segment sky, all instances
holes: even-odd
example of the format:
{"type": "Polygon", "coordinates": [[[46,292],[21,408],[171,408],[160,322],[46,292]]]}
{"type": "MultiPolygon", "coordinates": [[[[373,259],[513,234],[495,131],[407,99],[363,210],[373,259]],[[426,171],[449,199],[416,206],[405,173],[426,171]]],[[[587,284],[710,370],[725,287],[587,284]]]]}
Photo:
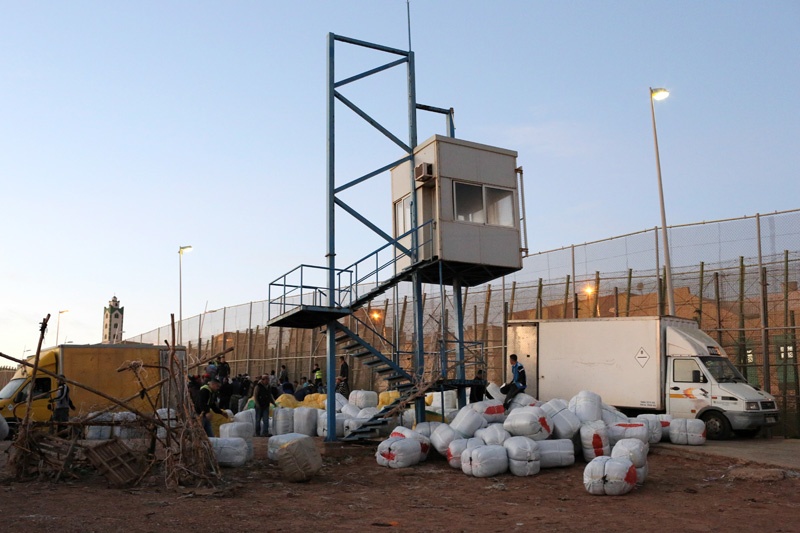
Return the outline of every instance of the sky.
{"type": "MultiPolygon", "coordinates": [[[[44,346],[67,342],[92,343],[101,341],[103,309],[115,294],[125,308],[125,337],[147,332],[178,316],[181,292],[184,319],[209,310],[267,299],[269,283],[300,264],[325,265],[327,36],[328,32],[405,50],[410,45],[406,0],[190,1],[123,1],[19,2],[0,0],[0,179],[3,220],[0,230],[0,352],[18,357],[37,346],[39,321],[52,315],[44,346]],[[183,257],[179,292],[179,246],[193,246],[183,257]]],[[[800,68],[800,3],[792,1],[752,2],[533,1],[411,0],[411,48],[415,53],[417,102],[455,110],[456,137],[518,151],[524,172],[530,250],[536,252],[651,228],[660,223],[649,87],[667,87],[671,97],[655,104],[668,225],[673,225],[799,208],[800,68]]],[[[399,150],[339,104],[336,109],[337,180],[340,184],[401,157],[399,150]]],[[[407,136],[404,68],[396,68],[341,91],[405,140],[407,136]]],[[[388,173],[353,191],[345,200],[390,232],[391,202],[388,173]]],[[[348,265],[379,246],[339,210],[337,214],[337,262],[348,265]]],[[[335,46],[337,79],[386,63],[395,57],[339,43],[335,46]]],[[[419,112],[419,141],[445,132],[442,116],[419,112]]]]}

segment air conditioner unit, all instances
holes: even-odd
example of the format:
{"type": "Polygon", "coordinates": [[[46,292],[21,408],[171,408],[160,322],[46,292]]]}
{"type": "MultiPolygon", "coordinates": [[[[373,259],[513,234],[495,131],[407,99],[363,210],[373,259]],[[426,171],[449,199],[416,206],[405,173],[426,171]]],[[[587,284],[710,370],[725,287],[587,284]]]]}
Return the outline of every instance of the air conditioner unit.
{"type": "Polygon", "coordinates": [[[420,182],[427,182],[433,178],[433,163],[421,163],[415,167],[415,179],[420,182]]]}

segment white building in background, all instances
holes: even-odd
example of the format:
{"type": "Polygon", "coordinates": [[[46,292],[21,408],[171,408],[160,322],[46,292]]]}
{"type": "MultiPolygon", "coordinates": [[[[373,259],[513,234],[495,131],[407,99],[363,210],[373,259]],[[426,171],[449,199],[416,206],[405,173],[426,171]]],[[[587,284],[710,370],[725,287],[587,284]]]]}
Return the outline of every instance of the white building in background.
{"type": "Polygon", "coordinates": [[[123,330],[124,308],[120,306],[120,302],[115,295],[109,302],[109,306],[104,308],[104,318],[102,344],[116,344],[122,341],[123,330]]]}

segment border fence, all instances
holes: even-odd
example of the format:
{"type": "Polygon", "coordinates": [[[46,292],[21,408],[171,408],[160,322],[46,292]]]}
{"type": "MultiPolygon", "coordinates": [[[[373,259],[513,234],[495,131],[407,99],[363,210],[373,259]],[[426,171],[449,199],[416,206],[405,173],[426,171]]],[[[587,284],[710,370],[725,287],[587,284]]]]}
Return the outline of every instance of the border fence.
{"type": "MultiPolygon", "coordinates": [[[[800,383],[798,379],[796,314],[800,311],[800,209],[669,227],[675,315],[696,320],[701,328],[717,340],[749,382],[774,394],[781,409],[781,421],[772,433],[800,438],[800,383]]],[[[666,313],[663,253],[657,228],[528,255],[521,271],[488,284],[463,290],[465,342],[481,345],[489,381],[505,382],[505,318],[572,318],[662,315],[666,313]]],[[[315,362],[325,369],[326,348],[324,331],[267,327],[269,301],[263,300],[206,312],[178,323],[189,357],[207,356],[233,346],[235,351],[228,359],[234,373],[262,374],[286,365],[292,380],[309,377],[315,362]]],[[[374,301],[358,311],[358,316],[401,349],[412,343],[410,294],[401,286],[385,299],[374,301]]],[[[439,344],[454,339],[447,316],[454,316],[452,289],[430,285],[423,302],[426,352],[439,355],[439,344]]],[[[353,388],[379,389],[384,385],[366,367],[351,365],[353,388]]],[[[126,340],[158,344],[171,339],[171,326],[165,326],[126,340]]]]}

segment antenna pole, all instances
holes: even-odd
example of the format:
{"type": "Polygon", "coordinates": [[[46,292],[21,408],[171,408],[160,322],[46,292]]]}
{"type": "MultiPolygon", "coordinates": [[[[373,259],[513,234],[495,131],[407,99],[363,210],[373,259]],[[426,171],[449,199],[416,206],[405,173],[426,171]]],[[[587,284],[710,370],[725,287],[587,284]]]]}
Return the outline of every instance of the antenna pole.
{"type": "Polygon", "coordinates": [[[411,47],[411,28],[410,7],[410,0],[407,0],[407,15],[408,37],[408,51],[410,52],[412,48],[411,47]]]}

